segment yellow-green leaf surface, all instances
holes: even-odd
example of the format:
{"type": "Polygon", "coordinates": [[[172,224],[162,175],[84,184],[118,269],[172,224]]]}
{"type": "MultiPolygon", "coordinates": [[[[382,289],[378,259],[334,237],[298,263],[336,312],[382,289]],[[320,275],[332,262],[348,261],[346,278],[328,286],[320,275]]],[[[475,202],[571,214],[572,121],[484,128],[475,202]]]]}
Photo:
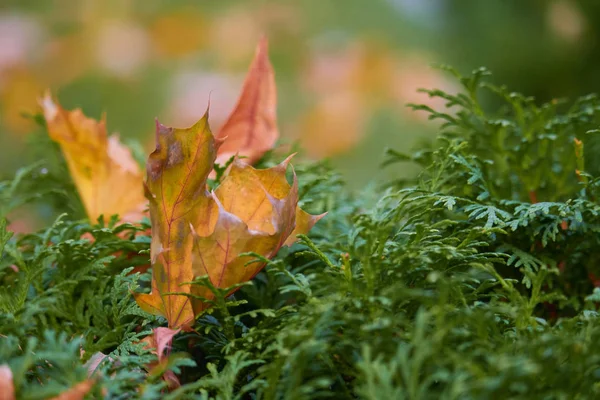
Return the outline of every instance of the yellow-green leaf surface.
{"type": "Polygon", "coordinates": [[[194,317],[189,298],[181,295],[169,295],[170,292],[190,292],[190,286],[179,284],[193,280],[191,252],[192,246],[192,226],[200,225],[208,229],[216,222],[216,209],[210,196],[206,189],[206,180],[213,166],[218,145],[215,141],[208,125],[207,114],[197,123],[189,129],[179,129],[169,128],[157,123],[156,142],[156,150],[148,157],[146,191],[150,204],[149,208],[152,226],[151,258],[153,270],[152,289],[151,294],[137,294],[136,299],[141,307],[147,311],[165,316],[172,328],[185,326],[192,322],[194,317]]]}

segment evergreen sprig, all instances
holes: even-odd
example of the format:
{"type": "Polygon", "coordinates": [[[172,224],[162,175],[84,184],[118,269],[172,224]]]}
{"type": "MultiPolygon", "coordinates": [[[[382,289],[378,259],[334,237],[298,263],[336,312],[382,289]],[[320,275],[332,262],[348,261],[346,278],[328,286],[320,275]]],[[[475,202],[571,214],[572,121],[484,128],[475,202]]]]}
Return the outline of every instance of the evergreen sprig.
{"type": "MultiPolygon", "coordinates": [[[[116,225],[117,218],[92,224],[63,215],[42,231],[27,235],[11,235],[3,218],[0,224],[0,364],[9,364],[20,399],[52,396],[88,378],[90,361],[101,359],[90,378],[96,383],[90,395],[98,398],[187,399],[476,399],[503,398],[592,399],[600,396],[600,318],[596,310],[600,299],[600,225],[598,139],[600,99],[590,95],[570,103],[561,100],[539,105],[533,99],[489,83],[489,72],[481,68],[466,77],[445,66],[463,87],[459,94],[427,89],[428,95],[444,99],[447,106],[443,111],[412,104],[441,123],[437,140],[409,155],[390,149],[384,161],[386,169],[408,161],[420,165],[421,173],[409,182],[394,180],[381,186],[377,195],[351,195],[337,173],[326,162],[297,164],[302,206],[313,214],[329,212],[307,236],[269,261],[249,252],[248,261],[268,264],[250,284],[218,290],[206,279],[193,282],[212,291],[211,307],[195,321],[192,331],[177,334],[163,367],[176,373],[182,386],[171,391],[148,367],[158,358],[139,342],[165,321],[142,312],[131,298],[131,291],[149,289],[147,223],[116,225]],[[498,96],[504,104],[500,109],[488,110],[484,96],[498,96]]],[[[1,217],[18,204],[36,200],[30,182],[44,180],[37,166],[21,171],[13,181],[0,183],[1,217]]],[[[72,195],[55,212],[80,208],[72,195]]]]}

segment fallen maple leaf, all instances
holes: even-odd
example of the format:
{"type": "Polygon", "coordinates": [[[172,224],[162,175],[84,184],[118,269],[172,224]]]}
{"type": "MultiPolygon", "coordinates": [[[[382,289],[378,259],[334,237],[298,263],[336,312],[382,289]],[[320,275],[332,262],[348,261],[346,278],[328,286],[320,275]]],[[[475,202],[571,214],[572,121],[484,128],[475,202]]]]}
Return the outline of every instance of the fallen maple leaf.
{"type": "Polygon", "coordinates": [[[108,137],[104,118],[99,122],[85,116],[79,108],[69,112],[53,101],[48,92],[40,101],[50,137],[59,144],[90,220],[95,221],[101,214],[108,218],[114,214],[119,214],[122,220],[128,222],[136,222],[140,220],[146,204],[143,194],[142,173],[127,148],[121,144],[116,134],[108,137]]]}
{"type": "MultiPolygon", "coordinates": [[[[208,276],[215,287],[225,288],[250,280],[264,267],[264,263],[256,262],[246,265],[253,257],[240,255],[251,251],[267,258],[272,258],[283,245],[290,245],[295,242],[297,234],[307,233],[323,215],[313,216],[298,208],[298,187],[295,172],[291,186],[286,179],[286,171],[292,155],[280,164],[268,169],[258,170],[239,160],[235,160],[228,174],[212,195],[220,211],[215,226],[210,233],[198,231],[194,233],[194,277],[208,276]]],[[[215,297],[211,291],[195,284],[192,288],[192,294],[210,299],[215,297]]],[[[192,300],[194,310],[197,314],[209,306],[205,301],[192,300]]]]}
{"type": "Polygon", "coordinates": [[[169,327],[176,328],[187,325],[193,321],[194,315],[188,298],[181,295],[168,295],[169,291],[190,293],[190,286],[179,284],[193,280],[191,251],[193,243],[189,225],[210,225],[211,219],[216,220],[210,196],[206,188],[206,181],[212,169],[219,142],[214,140],[208,125],[208,113],[190,129],[177,129],[169,128],[157,123],[156,140],[156,149],[148,158],[147,169],[146,194],[150,202],[149,207],[152,227],[151,260],[153,267],[152,292],[148,294],[137,294],[136,299],[141,308],[153,313],[165,316],[169,323],[169,327]]]}
{"type": "Polygon", "coordinates": [[[245,252],[255,252],[267,257],[273,257],[282,245],[294,243],[293,234],[306,233],[321,216],[312,216],[297,208],[298,192],[295,174],[293,186],[287,182],[286,171],[290,158],[279,165],[265,170],[257,170],[237,158],[220,185],[212,194],[207,191],[206,181],[214,163],[221,140],[214,138],[208,126],[208,113],[199,122],[187,129],[173,129],[157,124],[157,148],[148,158],[146,192],[149,199],[152,228],[151,258],[153,266],[152,289],[151,294],[136,294],[136,300],[142,309],[166,317],[170,328],[188,327],[198,313],[208,306],[199,300],[190,301],[188,294],[196,294],[210,299],[209,293],[203,288],[190,284],[195,278],[208,275],[213,285],[222,288],[250,280],[265,265],[256,263],[246,267],[243,265],[251,258],[239,256],[245,252]]]}
{"type": "Polygon", "coordinates": [[[249,163],[254,163],[264,155],[266,151],[272,149],[279,135],[276,118],[276,104],[277,100],[276,87],[273,69],[268,57],[268,44],[267,39],[263,37],[257,46],[255,56],[244,82],[240,96],[234,109],[216,136],[224,141],[219,149],[216,161],[220,164],[224,163],[232,156],[237,154],[247,157],[249,163]]]}
{"type": "MultiPolygon", "coordinates": [[[[59,143],[78,191],[90,220],[95,221],[101,215],[108,217],[118,213],[124,222],[137,222],[142,218],[146,203],[142,190],[142,173],[127,148],[121,144],[116,135],[107,136],[105,119],[98,121],[86,117],[79,108],[69,112],[53,101],[48,92],[40,101],[50,137],[59,143]]],[[[273,147],[279,135],[276,120],[276,90],[273,69],[268,59],[267,40],[263,38],[258,44],[255,57],[247,75],[237,104],[216,137],[223,142],[215,160],[223,165],[231,156],[238,154],[247,157],[249,162],[255,162],[273,147]]]]}

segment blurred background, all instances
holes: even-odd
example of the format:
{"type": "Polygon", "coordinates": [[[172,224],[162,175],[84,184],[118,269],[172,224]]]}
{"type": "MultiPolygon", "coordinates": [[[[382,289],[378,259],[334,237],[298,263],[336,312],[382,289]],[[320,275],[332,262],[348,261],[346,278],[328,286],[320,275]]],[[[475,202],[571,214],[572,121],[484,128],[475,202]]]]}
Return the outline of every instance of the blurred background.
{"type": "Polygon", "coordinates": [[[97,118],[106,111],[110,132],[118,132],[125,141],[138,140],[146,150],[153,148],[154,117],[169,126],[186,127],[201,117],[211,95],[211,124],[216,131],[233,106],[259,37],[264,33],[270,40],[270,56],[275,69],[279,98],[279,123],[283,143],[299,142],[308,158],[330,158],[352,187],[359,188],[392,172],[378,169],[385,146],[408,152],[418,139],[431,137],[437,126],[404,106],[408,102],[424,102],[436,107],[442,106],[416,91],[420,87],[456,90],[451,77],[428,66],[433,63],[449,63],[465,73],[484,65],[494,72],[493,81],[545,101],[557,97],[572,97],[600,90],[600,74],[596,71],[600,54],[600,2],[591,0],[274,0],[228,0],[0,0],[0,180],[10,177],[17,168],[34,161],[26,140],[41,129],[22,114],[38,112],[36,98],[49,87],[66,109],[81,107],[87,115],[97,118]]]}

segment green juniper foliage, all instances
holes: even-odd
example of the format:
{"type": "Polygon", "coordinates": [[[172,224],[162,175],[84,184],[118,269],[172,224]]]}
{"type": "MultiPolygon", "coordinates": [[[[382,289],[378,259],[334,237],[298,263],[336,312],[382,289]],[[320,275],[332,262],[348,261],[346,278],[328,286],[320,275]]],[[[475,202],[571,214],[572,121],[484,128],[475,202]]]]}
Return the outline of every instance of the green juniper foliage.
{"type": "MultiPolygon", "coordinates": [[[[146,374],[146,367],[157,358],[138,342],[155,328],[166,322],[140,311],[130,293],[149,286],[149,273],[131,270],[148,263],[147,223],[116,226],[117,218],[92,224],[60,216],[52,226],[32,235],[14,236],[0,223],[0,363],[10,366],[19,399],[40,399],[55,395],[86,379],[90,370],[95,383],[89,397],[113,399],[374,399],[599,399],[600,395],[600,316],[596,311],[600,298],[600,184],[599,140],[600,100],[591,95],[569,104],[561,100],[538,106],[534,100],[487,83],[484,68],[465,78],[449,68],[463,86],[463,92],[451,95],[434,89],[427,93],[447,100],[446,112],[415,104],[441,123],[437,141],[409,156],[390,149],[383,165],[397,169],[397,163],[416,162],[423,170],[414,180],[390,182],[380,187],[376,203],[346,193],[342,179],[324,163],[297,165],[303,208],[312,213],[330,212],[299,244],[283,249],[254,280],[226,299],[227,289],[212,288],[208,280],[199,279],[193,284],[208,285],[217,296],[211,308],[198,318],[193,331],[177,334],[163,370],[170,369],[180,378],[181,386],[169,392],[159,373],[146,374]],[[500,110],[485,110],[479,96],[499,96],[505,104],[500,110]]],[[[15,205],[32,200],[31,182],[40,178],[38,165],[19,173],[13,182],[0,183],[1,219],[15,205]]]]}

